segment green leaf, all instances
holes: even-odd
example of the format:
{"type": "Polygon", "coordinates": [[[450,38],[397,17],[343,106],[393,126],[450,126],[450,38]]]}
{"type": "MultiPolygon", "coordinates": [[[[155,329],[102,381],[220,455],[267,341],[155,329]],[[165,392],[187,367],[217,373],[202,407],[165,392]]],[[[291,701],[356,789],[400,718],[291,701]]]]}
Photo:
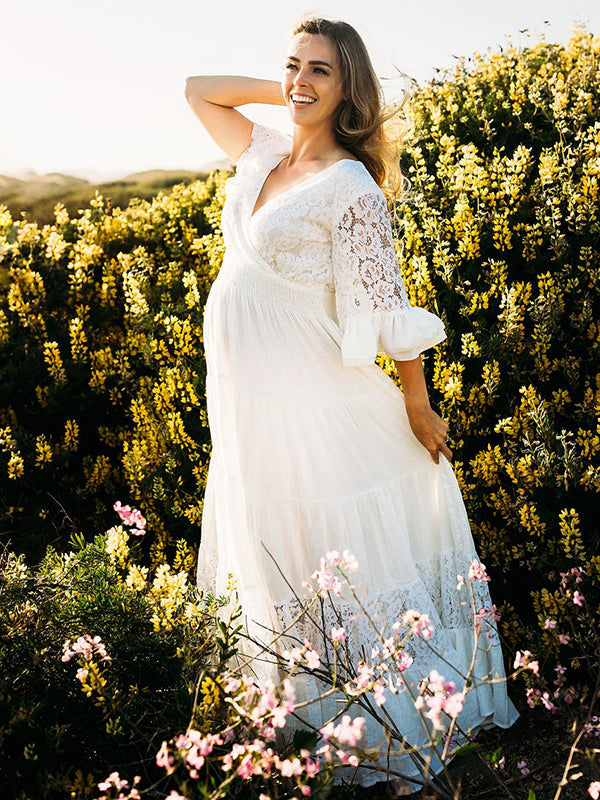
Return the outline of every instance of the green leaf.
{"type": "Polygon", "coordinates": [[[531,789],[529,790],[528,799],[526,800],[536,800],[536,796],[535,792],[531,789]]]}
{"type": "Polygon", "coordinates": [[[479,747],[478,743],[472,742],[474,743],[468,743],[457,748],[456,750],[452,751],[452,757],[458,757],[466,755],[479,747]]]}
{"type": "Polygon", "coordinates": [[[319,740],[319,734],[313,731],[301,729],[294,732],[293,743],[294,749],[298,752],[303,749],[311,751],[315,748],[317,743],[319,740]]]}

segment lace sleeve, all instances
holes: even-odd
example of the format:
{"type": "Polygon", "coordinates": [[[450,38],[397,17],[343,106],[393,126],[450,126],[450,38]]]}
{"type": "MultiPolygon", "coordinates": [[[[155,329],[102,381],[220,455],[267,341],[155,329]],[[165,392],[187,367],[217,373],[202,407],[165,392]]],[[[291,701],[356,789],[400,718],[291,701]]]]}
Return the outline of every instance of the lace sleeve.
{"type": "Polygon", "coordinates": [[[342,356],[344,364],[356,366],[372,364],[379,352],[397,360],[410,360],[445,338],[444,326],[439,318],[424,309],[410,306],[401,276],[393,245],[391,223],[384,195],[373,191],[362,195],[353,200],[332,228],[332,255],[338,317],[342,331],[342,356]]]}
{"type": "Polygon", "coordinates": [[[254,122],[249,147],[239,156],[236,167],[236,175],[253,179],[265,166],[269,166],[270,162],[278,159],[290,152],[291,142],[289,137],[276,130],[254,122]]]}

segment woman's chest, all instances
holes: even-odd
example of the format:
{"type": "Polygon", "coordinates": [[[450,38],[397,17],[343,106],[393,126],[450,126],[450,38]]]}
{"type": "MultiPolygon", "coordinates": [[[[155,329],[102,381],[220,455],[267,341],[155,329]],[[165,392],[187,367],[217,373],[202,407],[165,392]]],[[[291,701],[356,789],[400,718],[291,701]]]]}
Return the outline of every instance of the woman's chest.
{"type": "Polygon", "coordinates": [[[306,284],[326,284],[332,286],[331,250],[332,246],[331,231],[332,204],[331,192],[322,181],[312,185],[294,187],[275,196],[254,211],[258,193],[257,187],[247,187],[245,191],[228,191],[223,214],[223,227],[226,247],[237,242],[244,242],[275,271],[283,277],[306,284]]]}

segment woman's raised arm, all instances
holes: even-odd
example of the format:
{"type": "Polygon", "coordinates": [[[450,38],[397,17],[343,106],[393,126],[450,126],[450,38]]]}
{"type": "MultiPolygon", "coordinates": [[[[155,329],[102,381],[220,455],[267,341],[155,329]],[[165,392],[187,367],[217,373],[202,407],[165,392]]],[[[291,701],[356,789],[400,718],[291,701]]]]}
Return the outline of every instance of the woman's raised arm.
{"type": "Polygon", "coordinates": [[[252,122],[237,110],[237,106],[252,103],[262,103],[274,105],[284,105],[281,86],[279,82],[240,76],[193,76],[186,79],[185,96],[192,109],[209,134],[224,152],[235,162],[251,143],[252,122]]]}

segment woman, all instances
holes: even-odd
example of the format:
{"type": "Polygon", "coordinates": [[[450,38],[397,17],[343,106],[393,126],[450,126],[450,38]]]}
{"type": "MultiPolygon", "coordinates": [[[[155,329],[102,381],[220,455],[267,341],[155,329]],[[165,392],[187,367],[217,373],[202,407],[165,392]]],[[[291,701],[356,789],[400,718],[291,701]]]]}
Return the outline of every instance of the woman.
{"type": "MultiPolygon", "coordinates": [[[[473,651],[473,625],[457,596],[456,581],[476,556],[460,492],[449,464],[448,425],[431,409],[419,354],[446,338],[440,318],[410,305],[398,270],[386,201],[380,187],[390,169],[386,162],[379,86],[363,42],[351,25],[312,18],[300,23],[290,40],[282,84],[242,77],[202,76],[187,79],[186,98],[205,128],[237,166],[236,176],[228,181],[222,224],[227,253],[206,304],[204,338],[207,363],[207,401],[213,448],[205,498],[198,572],[199,585],[223,593],[230,573],[235,577],[250,636],[257,641],[293,620],[297,594],[327,551],[350,549],[360,564],[361,592],[390,622],[411,607],[429,615],[436,628],[432,640],[447,662],[443,664],[423,647],[411,669],[414,683],[435,666],[460,687],[473,651]],[[286,105],[293,124],[292,138],[251,122],[235,108],[246,103],[286,105]],[[379,352],[394,359],[403,391],[373,362],[379,352]]],[[[517,716],[501,684],[470,692],[459,720],[464,728],[493,723],[508,727],[517,716]]],[[[423,728],[407,693],[391,696],[384,706],[410,744],[423,742],[423,728]]],[[[479,648],[477,675],[504,674],[499,643],[494,635],[479,648]]],[[[341,613],[355,654],[372,651],[373,638],[347,606],[341,613]]],[[[319,727],[340,707],[313,703],[304,712],[307,724],[319,727]]],[[[381,742],[381,728],[369,722],[366,735],[370,746],[381,742]]],[[[393,764],[407,775],[419,772],[405,755],[393,764]]],[[[305,697],[319,689],[305,684],[305,697]]],[[[490,606],[486,588],[480,602],[490,606]]]]}

